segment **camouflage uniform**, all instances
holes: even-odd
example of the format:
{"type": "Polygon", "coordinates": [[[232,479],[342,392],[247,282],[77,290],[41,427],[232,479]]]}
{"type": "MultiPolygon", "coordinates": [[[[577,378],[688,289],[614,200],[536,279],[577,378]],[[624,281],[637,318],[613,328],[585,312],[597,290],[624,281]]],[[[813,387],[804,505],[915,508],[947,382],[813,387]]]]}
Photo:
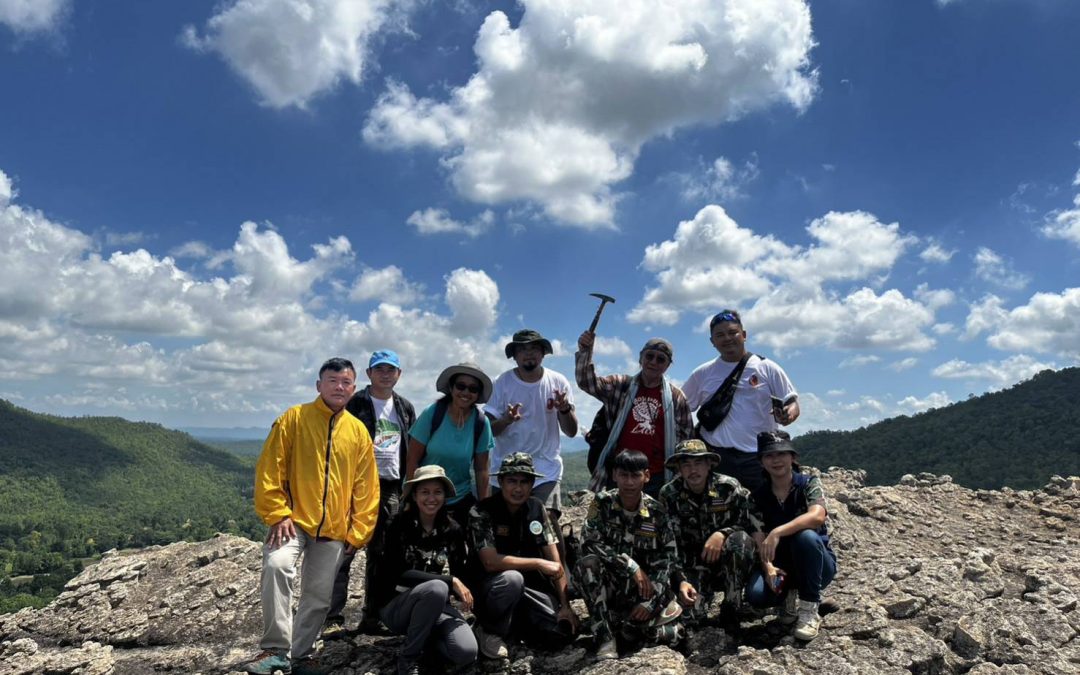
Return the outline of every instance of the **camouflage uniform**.
{"type": "Polygon", "coordinates": [[[660,500],[666,509],[676,530],[681,567],[675,578],[675,585],[684,580],[692,584],[698,592],[698,600],[684,617],[690,623],[704,619],[712,596],[718,592],[724,592],[724,603],[736,609],[741,606],[743,590],[756,565],[755,545],[751,535],[762,530],[761,518],[749,497],[749,492],[734,478],[711,471],[703,495],[694,495],[681,477],[669,482],[661,489],[660,500]],[[715,531],[726,535],[719,559],[710,565],[700,558],[705,542],[715,531]]]}
{"type": "Polygon", "coordinates": [[[643,492],[638,512],[630,514],[622,509],[616,488],[596,495],[590,506],[582,531],[581,555],[573,570],[574,580],[589,610],[588,626],[599,645],[619,635],[628,641],[675,644],[682,636],[681,625],[676,620],[661,626],[629,621],[628,615],[635,605],[642,604],[649,610],[651,616],[656,616],[674,599],[672,581],[678,565],[678,553],[675,532],[665,510],[659,502],[643,492]],[[653,597],[647,601],[641,600],[634,574],[639,567],[647,574],[654,590],[653,597]]]}

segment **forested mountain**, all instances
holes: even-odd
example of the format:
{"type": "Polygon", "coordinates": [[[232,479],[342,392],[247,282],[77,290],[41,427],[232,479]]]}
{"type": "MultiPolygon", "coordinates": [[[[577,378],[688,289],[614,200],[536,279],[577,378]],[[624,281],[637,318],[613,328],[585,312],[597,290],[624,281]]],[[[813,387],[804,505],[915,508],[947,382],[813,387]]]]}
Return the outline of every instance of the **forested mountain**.
{"type": "Polygon", "coordinates": [[[1045,485],[1051,475],[1080,475],[1080,367],[1054,371],[1044,371],[1010,389],[986,394],[912,416],[895,417],[851,432],[822,431],[809,433],[794,439],[804,463],[818,467],[838,466],[866,469],[868,483],[891,484],[907,473],[927,472],[952,475],[954,481],[968,487],[1032,489],[1045,485]]]}
{"type": "Polygon", "coordinates": [[[254,458],[243,459],[156,424],[130,422],[116,417],[63,418],[34,413],[0,400],[0,613],[25,604],[38,604],[52,596],[81,565],[79,561],[110,549],[169,543],[181,539],[202,540],[221,530],[258,538],[262,530],[252,508],[254,458]],[[11,580],[21,575],[35,575],[31,578],[11,580]]]}

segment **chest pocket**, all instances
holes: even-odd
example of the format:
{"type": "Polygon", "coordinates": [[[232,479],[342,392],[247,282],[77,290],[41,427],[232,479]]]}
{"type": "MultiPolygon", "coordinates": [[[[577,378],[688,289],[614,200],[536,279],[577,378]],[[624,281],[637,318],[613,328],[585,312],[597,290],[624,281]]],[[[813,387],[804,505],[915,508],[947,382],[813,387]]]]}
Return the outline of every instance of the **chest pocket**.
{"type": "Polygon", "coordinates": [[[650,520],[643,520],[634,528],[633,533],[634,547],[637,549],[654,550],[658,548],[659,544],[659,533],[655,523],[650,520]]]}

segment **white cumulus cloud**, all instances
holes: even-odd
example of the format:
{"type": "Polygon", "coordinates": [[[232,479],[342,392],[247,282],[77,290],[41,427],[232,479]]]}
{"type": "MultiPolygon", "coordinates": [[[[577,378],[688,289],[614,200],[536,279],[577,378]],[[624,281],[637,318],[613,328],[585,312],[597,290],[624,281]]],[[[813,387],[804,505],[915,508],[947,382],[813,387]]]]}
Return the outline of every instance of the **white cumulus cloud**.
{"type": "Polygon", "coordinates": [[[431,310],[410,306],[411,301],[431,302],[400,268],[364,268],[356,280],[345,283],[355,255],[346,237],[332,237],[310,248],[306,256],[293,250],[281,232],[244,222],[216,269],[181,266],[174,257],[157,255],[144,248],[101,254],[93,237],[48,219],[39,211],[19,203],[4,173],[5,202],[0,205],[0,379],[7,389],[20,391],[22,404],[67,415],[121,409],[134,418],[228,426],[267,422],[287,405],[313,398],[317,366],[329,356],[343,355],[362,365],[373,349],[392,348],[401,354],[407,375],[399,387],[420,406],[434,400],[434,379],[445,366],[468,358],[494,374],[505,367],[501,345],[492,337],[498,317],[499,289],[484,271],[456,268],[445,278],[445,309],[431,310]],[[342,311],[346,293],[379,303],[364,317],[350,317],[342,311]]]}
{"type": "Polygon", "coordinates": [[[1011,262],[988,247],[980,247],[974,256],[975,268],[975,273],[978,278],[1006,289],[1015,290],[1021,289],[1030,283],[1031,277],[1015,270],[1011,262]]]}
{"type": "Polygon", "coordinates": [[[657,286],[649,288],[627,319],[641,323],[675,324],[686,310],[706,314],[717,310],[718,297],[726,307],[753,300],[754,304],[743,313],[756,340],[781,351],[814,344],[842,349],[880,349],[926,351],[934,346],[934,340],[925,333],[933,323],[935,310],[954,300],[950,292],[920,287],[914,299],[893,288],[880,292],[871,287],[880,285],[915,238],[901,232],[898,223],[884,224],[867,212],[832,212],[812,221],[806,230],[815,243],[806,247],[790,245],[737,224],[719,205],[708,205],[691,220],[679,223],[672,239],[647,247],[641,267],[656,274],[657,286]]]}
{"type": "Polygon", "coordinates": [[[411,305],[423,297],[423,285],[408,281],[401,269],[395,265],[391,265],[384,268],[378,269],[369,268],[364,270],[354,283],[349,293],[349,298],[354,301],[360,302],[373,300],[400,305],[411,305]]]}
{"type": "Polygon", "coordinates": [[[727,158],[722,156],[717,158],[710,164],[701,163],[696,171],[676,175],[676,179],[682,186],[682,197],[689,201],[704,200],[727,202],[744,197],[747,186],[759,176],[760,172],[756,155],[744,161],[742,165],[737,165],[727,158]]]}
{"type": "Polygon", "coordinates": [[[70,10],[71,0],[0,0],[0,24],[4,24],[17,33],[29,33],[53,30],[70,10]]]}
{"type": "Polygon", "coordinates": [[[404,83],[390,82],[367,119],[363,137],[373,145],[395,148],[423,146],[438,150],[458,192],[467,199],[486,204],[520,201],[537,202],[552,219],[586,227],[612,227],[617,200],[616,185],[631,174],[641,146],[649,140],[691,125],[724,123],[780,102],[801,110],[808,106],[816,91],[816,76],[808,62],[813,43],[809,8],[805,0],[685,0],[660,4],[645,0],[579,0],[573,3],[544,0],[523,0],[524,11],[516,28],[502,10],[488,14],[473,45],[479,68],[465,84],[452,90],[445,100],[417,97],[404,83]]]}
{"type": "Polygon", "coordinates": [[[445,209],[429,208],[422,210],[414,211],[407,219],[407,223],[415,228],[420,235],[444,234],[463,234],[471,238],[479,236],[489,230],[494,225],[495,217],[491,210],[485,210],[472,221],[467,223],[453,219],[445,209]]]}
{"type": "Polygon", "coordinates": [[[182,42],[196,51],[217,53],[239,77],[243,77],[255,90],[264,104],[277,108],[292,106],[303,108],[316,96],[332,89],[342,82],[359,83],[363,77],[373,37],[382,30],[394,25],[412,5],[412,1],[374,0],[229,0],[217,8],[217,13],[208,20],[201,34],[194,26],[184,27],[182,42]]]}
{"type": "Polygon", "coordinates": [[[953,359],[938,366],[931,371],[934,376],[946,379],[959,379],[984,383],[992,389],[999,389],[1007,387],[1029,378],[1041,371],[1056,368],[1053,364],[1040,362],[1027,355],[1015,355],[1002,360],[972,363],[959,359],[953,359]]]}

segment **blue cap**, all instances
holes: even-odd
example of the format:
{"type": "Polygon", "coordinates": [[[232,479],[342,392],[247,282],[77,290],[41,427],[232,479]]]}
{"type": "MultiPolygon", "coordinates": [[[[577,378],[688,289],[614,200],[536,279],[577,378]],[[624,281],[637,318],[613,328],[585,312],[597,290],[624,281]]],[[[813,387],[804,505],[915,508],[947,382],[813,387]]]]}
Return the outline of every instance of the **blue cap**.
{"type": "Polygon", "coordinates": [[[379,350],[372,353],[368,366],[369,369],[381,364],[389,364],[400,370],[401,369],[399,357],[396,352],[389,350],[379,350]]]}

